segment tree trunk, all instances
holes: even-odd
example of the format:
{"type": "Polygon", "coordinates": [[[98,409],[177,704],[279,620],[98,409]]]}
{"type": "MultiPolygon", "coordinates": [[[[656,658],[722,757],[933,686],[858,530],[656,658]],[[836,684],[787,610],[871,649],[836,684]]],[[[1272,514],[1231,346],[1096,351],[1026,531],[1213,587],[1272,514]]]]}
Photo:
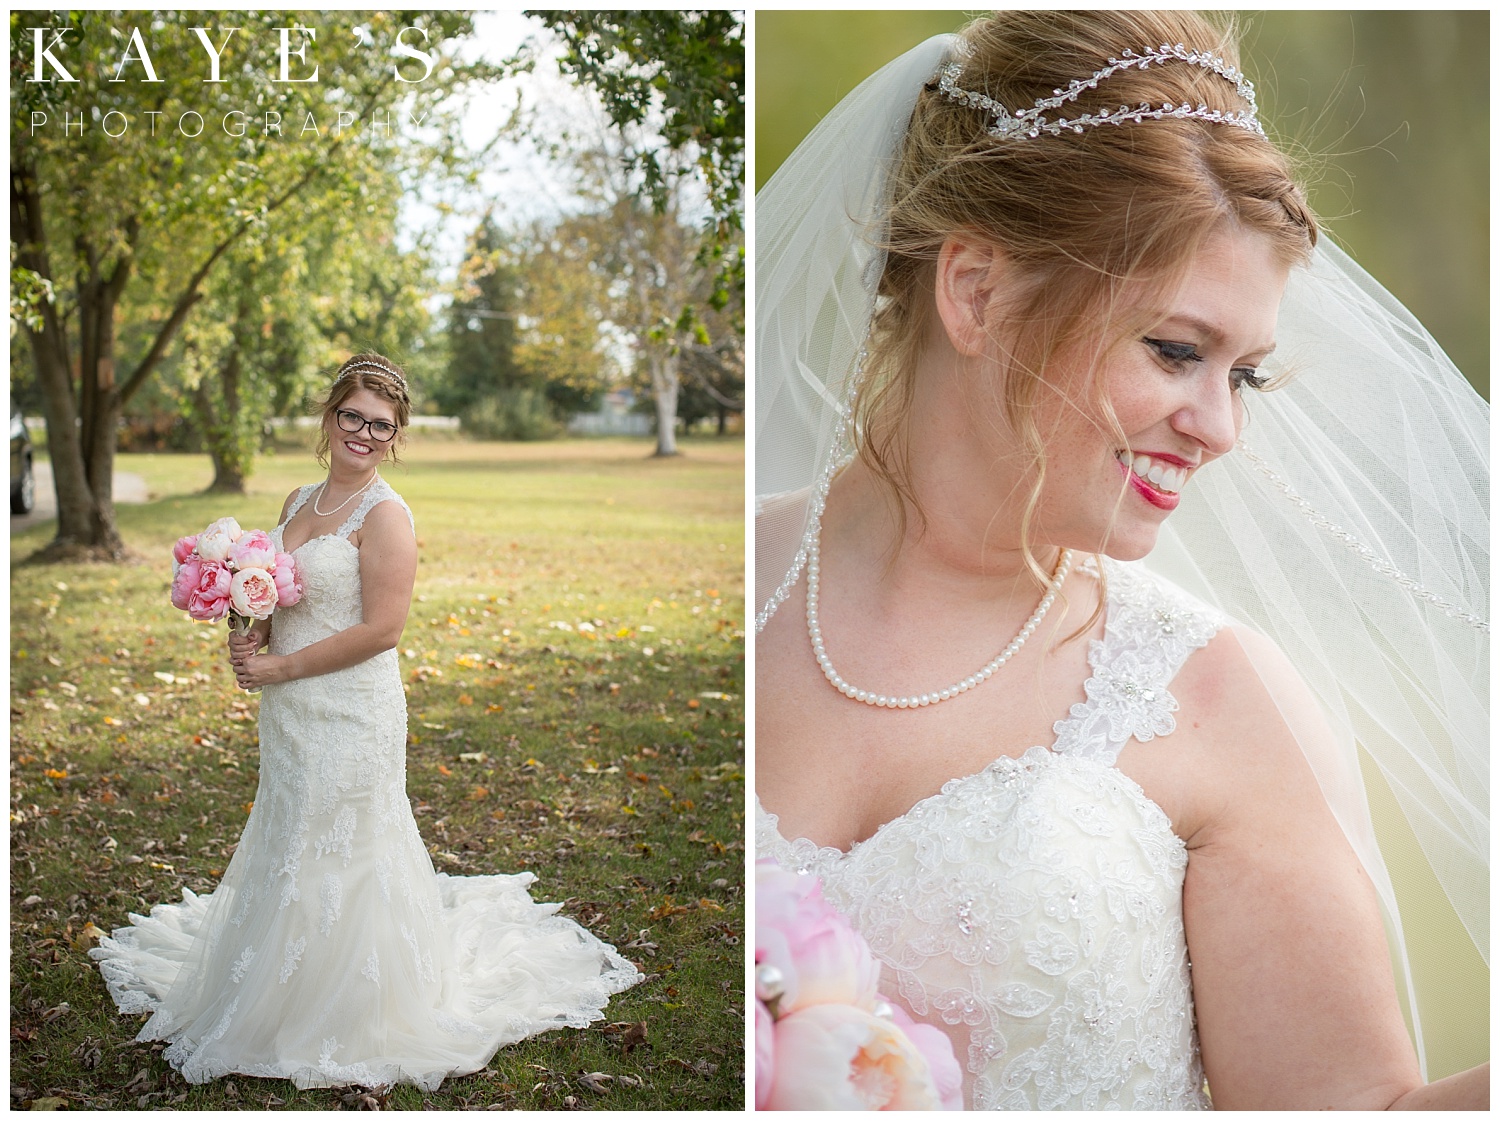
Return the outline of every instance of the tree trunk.
{"type": "MultiPolygon", "coordinates": [[[[124,552],[116,527],[111,495],[113,456],[118,403],[113,391],[113,364],[99,365],[100,345],[106,346],[105,356],[112,359],[115,286],[99,277],[92,267],[81,280],[78,307],[81,333],[80,394],[76,396],[66,328],[53,304],[43,303],[40,309],[43,322],[40,332],[26,328],[42,393],[59,524],[53,542],[38,555],[45,559],[74,556],[81,552],[118,559],[124,552]]],[[[56,283],[51,269],[36,172],[22,143],[11,169],[11,216],[18,263],[56,283]]]]}
{"type": "Polygon", "coordinates": [[[221,457],[216,454],[212,456],[215,474],[212,482],[205,493],[241,495],[246,494],[246,474],[241,463],[237,457],[221,457]]]}
{"type": "Polygon", "coordinates": [[[238,426],[241,422],[239,393],[241,365],[237,334],[232,337],[227,354],[219,366],[217,375],[222,409],[215,409],[207,378],[200,381],[195,397],[199,427],[209,451],[214,470],[214,477],[206,493],[245,495],[249,463],[242,443],[238,436],[238,426]]]}
{"type": "MultiPolygon", "coordinates": [[[[43,330],[28,331],[42,388],[58,510],[58,531],[53,541],[33,558],[41,562],[81,559],[119,559],[126,553],[116,525],[112,496],[113,467],[122,407],[154,372],[172,339],[202,296],[201,285],[223,255],[254,225],[295,197],[321,172],[326,162],[344,142],[343,134],[291,186],[261,209],[257,219],[244,218],[219,241],[188,280],[138,365],[117,385],[115,362],[115,312],[129,276],[140,222],[136,215],[127,216],[115,230],[123,247],[110,263],[80,234],[74,244],[81,359],[75,372],[68,351],[66,328],[51,305],[43,305],[43,330]],[[79,381],[76,396],[72,380],[75,373],[79,381]]],[[[42,197],[33,153],[19,133],[12,144],[11,187],[12,240],[16,243],[16,261],[58,286],[50,267],[44,230],[42,197]]],[[[366,102],[366,113],[393,78],[387,78],[366,102]]]]}
{"type": "Polygon", "coordinates": [[[114,376],[115,311],[119,284],[100,275],[100,260],[87,249],[83,255],[89,271],[79,276],[77,283],[80,325],[80,398],[82,405],[81,437],[88,488],[93,498],[94,518],[87,544],[112,560],[124,556],[124,547],[117,528],[112,496],[112,485],[121,403],[114,376]]]}
{"type": "Polygon", "coordinates": [[[679,384],[678,369],[679,356],[663,347],[653,346],[648,352],[657,423],[657,446],[654,454],[657,458],[679,455],[675,430],[679,384]]]}

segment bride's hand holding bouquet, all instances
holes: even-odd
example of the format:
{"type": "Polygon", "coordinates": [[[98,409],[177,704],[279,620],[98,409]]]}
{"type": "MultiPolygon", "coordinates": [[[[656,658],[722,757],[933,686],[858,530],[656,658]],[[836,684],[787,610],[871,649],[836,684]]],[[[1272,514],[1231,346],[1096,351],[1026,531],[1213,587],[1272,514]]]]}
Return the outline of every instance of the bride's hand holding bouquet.
{"type": "Polygon", "coordinates": [[[198,535],[180,538],[173,549],[174,577],[171,594],[172,604],[199,621],[216,621],[228,617],[232,628],[228,643],[240,687],[254,690],[266,682],[247,678],[246,660],[263,646],[269,633],[269,619],[277,607],[294,605],[302,596],[301,576],[291,555],[277,551],[269,535],[261,530],[244,531],[233,518],[220,518],[198,535]]]}

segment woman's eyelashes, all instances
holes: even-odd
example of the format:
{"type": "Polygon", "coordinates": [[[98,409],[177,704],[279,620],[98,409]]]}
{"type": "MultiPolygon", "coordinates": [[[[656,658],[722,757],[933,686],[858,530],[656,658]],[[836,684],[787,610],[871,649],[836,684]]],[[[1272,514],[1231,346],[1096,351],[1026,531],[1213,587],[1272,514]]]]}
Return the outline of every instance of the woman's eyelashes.
{"type": "MultiPolygon", "coordinates": [[[[1180,372],[1192,365],[1201,363],[1205,360],[1194,344],[1145,337],[1142,341],[1155,352],[1161,361],[1170,368],[1180,372]]],[[[1236,391],[1246,386],[1257,390],[1263,388],[1267,381],[1266,377],[1259,375],[1254,367],[1235,367],[1230,370],[1231,387],[1236,391]]]]}
{"type": "Polygon", "coordinates": [[[1265,376],[1258,374],[1254,368],[1240,367],[1231,370],[1231,379],[1233,387],[1236,391],[1247,386],[1254,390],[1263,389],[1269,379],[1265,376]]]}
{"type": "Polygon", "coordinates": [[[1146,337],[1142,341],[1154,351],[1165,364],[1179,370],[1187,368],[1190,364],[1201,363],[1204,359],[1193,344],[1176,342],[1146,337]]]}

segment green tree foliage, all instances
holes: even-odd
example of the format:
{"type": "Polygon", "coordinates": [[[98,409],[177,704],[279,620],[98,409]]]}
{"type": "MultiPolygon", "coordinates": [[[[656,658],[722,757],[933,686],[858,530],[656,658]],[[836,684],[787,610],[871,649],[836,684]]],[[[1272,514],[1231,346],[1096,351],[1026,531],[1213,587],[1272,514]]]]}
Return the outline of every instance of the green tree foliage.
{"type": "Polygon", "coordinates": [[[592,214],[569,216],[554,224],[538,224],[525,241],[521,266],[524,290],[524,303],[516,352],[518,362],[546,385],[548,398],[560,415],[585,410],[595,403],[601,391],[618,377],[619,370],[607,345],[606,326],[610,318],[609,276],[602,263],[605,253],[600,239],[609,235],[592,214]]]}
{"type": "Polygon", "coordinates": [[[686,428],[703,418],[710,417],[716,419],[718,435],[726,434],[729,416],[744,413],[746,392],[743,334],[733,326],[744,321],[742,306],[732,306],[723,310],[709,309],[705,311],[692,340],[684,345],[682,352],[677,414],[686,428]]]}
{"type": "Polygon", "coordinates": [[[440,410],[463,417],[466,430],[491,439],[535,439],[560,435],[568,415],[590,408],[617,371],[605,344],[605,331],[614,307],[608,290],[612,279],[605,265],[618,234],[596,215],[589,213],[540,222],[517,232],[502,231],[488,215],[470,242],[448,318],[446,374],[432,396],[440,410]]]}
{"type": "Polygon", "coordinates": [[[471,239],[459,272],[457,292],[448,312],[447,338],[448,356],[446,377],[432,395],[440,410],[464,418],[466,427],[486,436],[540,436],[537,426],[524,420],[517,426],[506,425],[507,414],[520,404],[524,415],[545,401],[533,379],[516,361],[517,317],[520,284],[514,252],[488,213],[471,239]],[[509,427],[518,427],[523,431],[505,431],[509,427]]]}
{"type": "Polygon", "coordinates": [[[270,417],[303,411],[304,402],[325,384],[330,371],[351,353],[375,349],[405,363],[409,340],[423,337],[429,317],[423,301],[435,284],[429,264],[420,251],[401,252],[393,235],[399,184],[389,176],[389,187],[378,204],[354,212],[336,195],[322,197],[322,208],[308,220],[264,238],[246,239],[232,251],[224,269],[207,282],[201,311],[184,325],[180,347],[163,365],[161,388],[198,432],[215,468],[211,492],[243,494],[270,417]]]}
{"type": "Polygon", "coordinates": [[[321,12],[305,21],[279,12],[162,11],[149,13],[12,13],[11,227],[17,265],[54,286],[56,300],[38,305],[40,328],[25,327],[45,408],[59,514],[57,536],[46,555],[121,555],[110,496],[117,425],[125,404],[155,376],[216,277],[244,246],[313,220],[312,195],[335,196],[355,212],[363,206],[372,167],[404,165],[416,143],[408,122],[440,117],[444,95],[482,71],[452,66],[443,54],[472,29],[467,15],[451,12],[321,12]],[[151,298],[124,302],[141,277],[150,277],[151,298]],[[150,307],[150,319],[122,322],[122,309],[150,307]],[[397,42],[429,58],[395,57],[397,42]]]}
{"type": "Polygon", "coordinates": [[[702,249],[703,263],[713,263],[714,286],[709,297],[717,308],[725,306],[744,281],[742,245],[745,113],[743,18],[740,12],[721,10],[667,10],[663,11],[529,12],[562,37],[567,49],[559,64],[563,72],[596,90],[612,123],[622,134],[645,133],[658,136],[660,144],[631,147],[622,155],[627,168],[642,179],[642,190],[659,212],[668,206],[670,184],[688,168],[695,169],[706,186],[713,216],[702,249]],[[667,154],[689,154],[692,163],[684,165],[667,158],[667,154]]]}

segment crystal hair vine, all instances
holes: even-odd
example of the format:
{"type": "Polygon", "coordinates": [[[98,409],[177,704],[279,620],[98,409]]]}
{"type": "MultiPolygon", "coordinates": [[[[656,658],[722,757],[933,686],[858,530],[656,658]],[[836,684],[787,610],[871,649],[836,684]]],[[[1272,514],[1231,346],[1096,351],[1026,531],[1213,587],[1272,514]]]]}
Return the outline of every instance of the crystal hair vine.
{"type": "Polygon", "coordinates": [[[939,71],[938,88],[943,97],[983,110],[993,118],[987,132],[997,139],[1035,138],[1044,132],[1055,136],[1069,130],[1080,133],[1086,128],[1155,119],[1198,119],[1235,126],[1265,138],[1265,134],[1258,120],[1254,86],[1243,73],[1220,57],[1205,51],[1189,50],[1180,43],[1140,52],[1124,50],[1119,58],[1111,57],[1108,65],[1087,78],[1075,80],[1065,89],[1053,90],[1053,97],[1038,99],[1032,108],[1013,112],[992,98],[960,86],[964,65],[958,61],[946,62],[939,71]],[[1248,105],[1248,110],[1227,112],[1189,103],[1154,105],[1144,102],[1135,107],[1121,105],[1116,109],[1070,118],[1047,119],[1043,114],[1058,109],[1122,70],[1141,69],[1174,61],[1186,62],[1212,72],[1234,85],[1236,90],[1248,105]]]}
{"type": "Polygon", "coordinates": [[[364,369],[370,370],[382,375],[396,382],[403,392],[408,392],[408,386],[403,376],[391,367],[372,361],[360,361],[349,364],[342,369],[335,380],[335,384],[354,372],[364,369]]]}

